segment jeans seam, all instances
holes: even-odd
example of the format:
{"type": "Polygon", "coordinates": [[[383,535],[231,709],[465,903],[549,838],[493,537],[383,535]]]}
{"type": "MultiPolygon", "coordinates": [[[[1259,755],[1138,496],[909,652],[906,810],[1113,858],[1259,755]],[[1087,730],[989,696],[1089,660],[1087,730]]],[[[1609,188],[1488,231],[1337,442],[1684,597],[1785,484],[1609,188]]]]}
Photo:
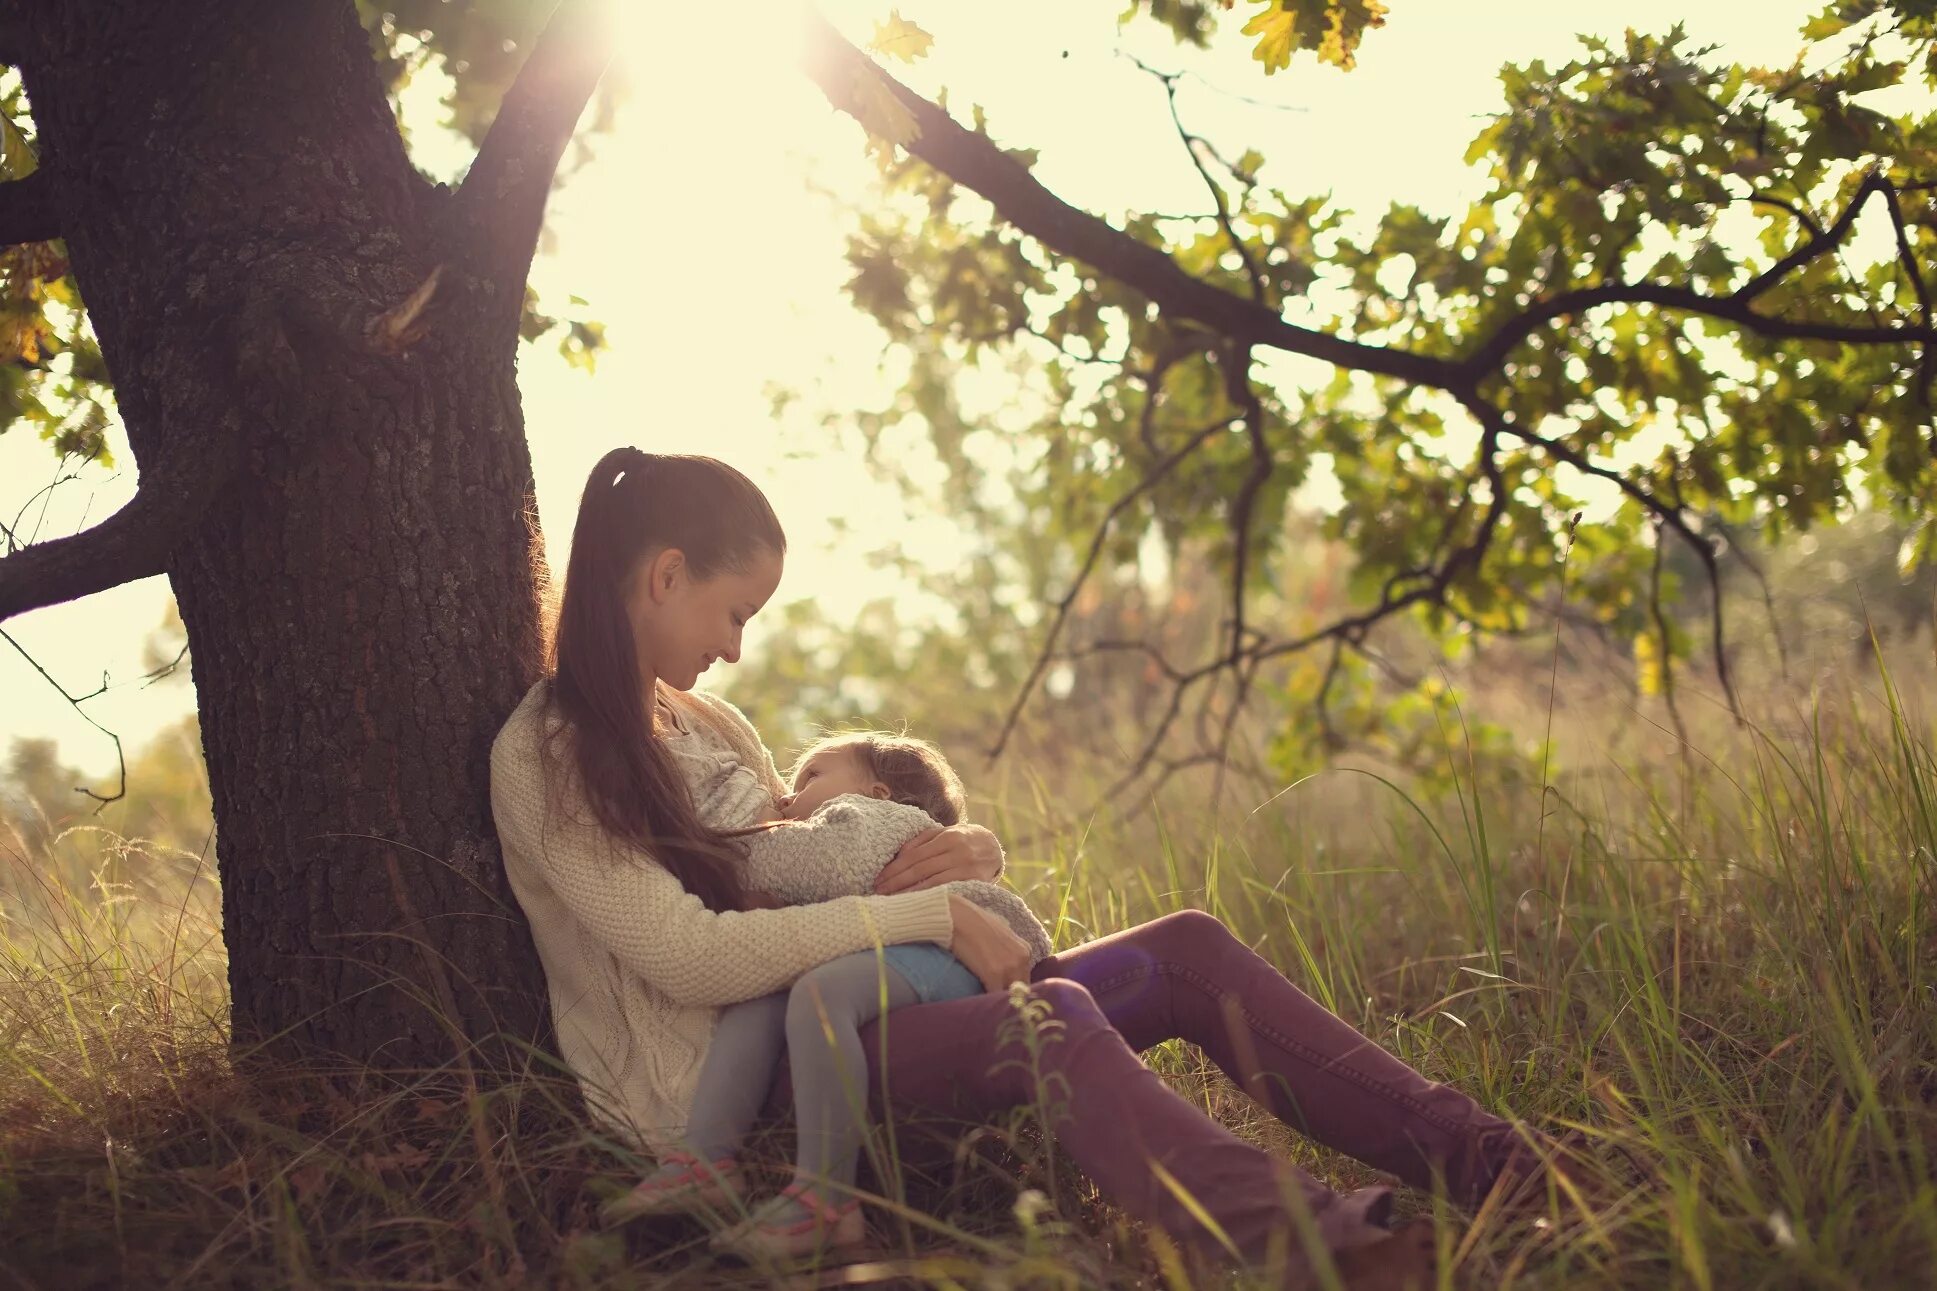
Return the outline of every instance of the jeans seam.
{"type": "MultiPolygon", "coordinates": [[[[1239,1007],[1244,1020],[1251,1029],[1271,1040],[1281,1051],[1298,1058],[1319,1071],[1340,1076],[1411,1111],[1433,1125],[1457,1138],[1467,1137],[1468,1127],[1452,1122],[1414,1098],[1370,1076],[1351,1068],[1336,1065],[1308,1047],[1298,1043],[1256,1017],[1239,997],[1239,1007]]],[[[1181,978],[1190,982],[1221,1005],[1232,995],[1208,977],[1184,965],[1167,961],[1134,966],[1102,980],[1091,993],[1106,992],[1152,974],[1181,978]]],[[[1366,1036],[1365,1043],[1378,1046],[1366,1036]]]]}

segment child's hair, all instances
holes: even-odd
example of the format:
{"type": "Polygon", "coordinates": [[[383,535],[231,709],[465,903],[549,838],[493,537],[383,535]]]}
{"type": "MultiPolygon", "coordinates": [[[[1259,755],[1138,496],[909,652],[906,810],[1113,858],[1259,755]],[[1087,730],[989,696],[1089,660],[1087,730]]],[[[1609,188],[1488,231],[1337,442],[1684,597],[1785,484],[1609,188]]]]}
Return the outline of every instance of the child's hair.
{"type": "Polygon", "coordinates": [[[826,749],[852,750],[861,760],[871,778],[887,786],[892,800],[921,809],[943,826],[952,826],[966,820],[966,799],[960,778],[935,745],[921,739],[867,731],[836,733],[817,742],[802,755],[801,762],[826,749]]]}

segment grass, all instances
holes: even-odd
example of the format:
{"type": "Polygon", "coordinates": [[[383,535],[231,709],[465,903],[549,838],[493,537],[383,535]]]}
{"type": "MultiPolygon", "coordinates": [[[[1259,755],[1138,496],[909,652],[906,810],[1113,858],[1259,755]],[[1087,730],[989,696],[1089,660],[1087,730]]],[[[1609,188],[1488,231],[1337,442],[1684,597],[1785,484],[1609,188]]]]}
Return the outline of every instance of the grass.
{"type": "MultiPolygon", "coordinates": [[[[1517,731],[1553,730],[1560,771],[1528,781],[1476,761],[1448,702],[1440,773],[1426,780],[1371,766],[1322,772],[1273,799],[1207,812],[1181,783],[1141,823],[1059,822],[1049,805],[1074,796],[1012,772],[990,820],[1004,836],[1034,838],[1011,872],[1065,944],[1187,906],[1211,909],[1309,991],[1432,1077],[1455,1082],[1491,1108],[1589,1134],[1610,1203],[1588,1218],[1564,1204],[1547,1227],[1438,1212],[1450,1286],[1730,1288],[1922,1286],[1937,1261],[1937,945],[1937,767],[1929,727],[1883,671],[1738,728],[1714,710],[1689,714],[1690,748],[1628,706],[1548,705],[1544,686],[1509,718],[1517,731]]],[[[82,831],[8,854],[0,898],[0,1280],[22,1286],[736,1286],[762,1279],[707,1258],[698,1231],[601,1233],[592,1212],[636,1163],[558,1109],[570,1100],[556,1079],[469,1097],[438,1081],[359,1094],[301,1079],[235,1075],[224,1056],[225,977],[214,876],[202,858],[82,831]]],[[[883,1275],[934,1286],[1202,1285],[1165,1245],[1104,1207],[1023,1122],[987,1128],[883,1211],[883,1275]]],[[[1344,1185],[1371,1175],[1271,1123],[1182,1045],[1150,1060],[1214,1116],[1344,1185]]]]}

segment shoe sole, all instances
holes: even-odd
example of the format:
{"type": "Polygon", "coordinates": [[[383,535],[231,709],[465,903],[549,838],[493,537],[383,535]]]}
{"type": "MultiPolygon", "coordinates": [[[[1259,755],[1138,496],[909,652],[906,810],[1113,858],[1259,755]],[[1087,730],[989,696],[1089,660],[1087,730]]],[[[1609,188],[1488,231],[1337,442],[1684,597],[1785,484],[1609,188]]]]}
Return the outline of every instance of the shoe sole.
{"type": "Polygon", "coordinates": [[[738,1198],[722,1189],[670,1195],[655,1199],[635,1199],[630,1193],[605,1205],[600,1211],[601,1224],[613,1226],[641,1218],[656,1217],[701,1217],[733,1210],[738,1205],[738,1198]]]}
{"type": "Polygon", "coordinates": [[[843,1236],[840,1225],[814,1235],[814,1240],[797,1251],[746,1242],[740,1225],[717,1235],[710,1244],[715,1251],[750,1264],[784,1263],[835,1256],[864,1249],[867,1243],[866,1222],[855,1222],[853,1236],[843,1236]]]}

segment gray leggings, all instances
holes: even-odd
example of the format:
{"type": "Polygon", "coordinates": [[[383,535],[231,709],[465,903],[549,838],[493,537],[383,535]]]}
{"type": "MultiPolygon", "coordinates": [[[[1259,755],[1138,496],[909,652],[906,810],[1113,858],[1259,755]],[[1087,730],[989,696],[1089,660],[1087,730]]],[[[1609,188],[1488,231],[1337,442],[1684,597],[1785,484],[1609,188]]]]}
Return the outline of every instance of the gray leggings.
{"type": "Polygon", "coordinates": [[[698,1157],[709,1161],[734,1154],[750,1131],[767,1099],[784,1044],[790,1063],[798,1129],[796,1168],[800,1177],[835,1184],[824,1192],[837,1196],[853,1186],[868,1104],[868,1066],[858,1033],[863,1026],[889,1011],[919,1002],[912,986],[870,950],[833,960],[805,973],[789,990],[730,1006],[722,1011],[700,1074],[684,1145],[698,1157]]]}

